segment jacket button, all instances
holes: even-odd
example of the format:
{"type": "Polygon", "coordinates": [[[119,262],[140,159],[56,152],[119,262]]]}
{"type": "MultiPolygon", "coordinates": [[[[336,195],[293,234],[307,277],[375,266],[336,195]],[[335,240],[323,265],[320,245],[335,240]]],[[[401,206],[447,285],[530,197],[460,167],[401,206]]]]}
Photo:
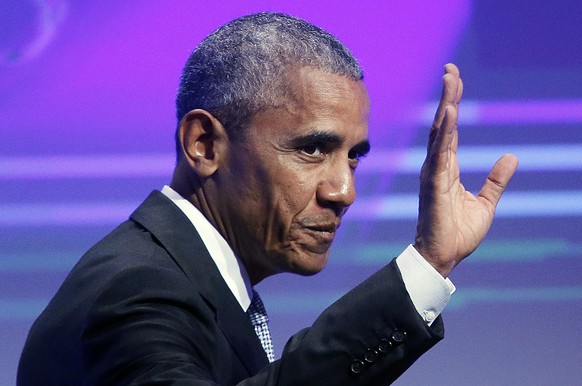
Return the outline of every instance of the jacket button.
{"type": "Polygon", "coordinates": [[[350,369],[353,374],[360,374],[364,369],[364,367],[365,365],[363,361],[356,359],[351,363],[350,369]]]}
{"type": "Polygon", "coordinates": [[[376,350],[372,349],[368,349],[364,357],[364,360],[368,363],[374,363],[378,358],[378,353],[376,350]]]}
{"type": "Polygon", "coordinates": [[[406,332],[401,330],[396,329],[398,330],[394,330],[391,336],[391,340],[394,345],[398,345],[402,343],[406,338],[406,332]]]}
{"type": "Polygon", "coordinates": [[[386,339],[381,339],[378,346],[378,351],[383,354],[386,354],[392,346],[393,345],[392,342],[386,339]]]}

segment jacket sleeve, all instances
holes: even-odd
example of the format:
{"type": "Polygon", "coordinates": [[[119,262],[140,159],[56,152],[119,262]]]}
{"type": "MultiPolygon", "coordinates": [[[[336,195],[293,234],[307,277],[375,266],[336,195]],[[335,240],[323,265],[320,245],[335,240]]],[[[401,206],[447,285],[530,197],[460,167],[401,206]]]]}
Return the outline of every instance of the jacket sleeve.
{"type": "Polygon", "coordinates": [[[392,262],[341,298],[321,314],[312,326],[295,335],[289,340],[281,357],[273,384],[284,385],[385,385],[394,381],[425,352],[443,338],[444,331],[441,316],[429,328],[417,312],[406,290],[395,261],[392,262]]]}
{"type": "Polygon", "coordinates": [[[288,341],[281,359],[264,367],[258,374],[245,374],[215,322],[214,310],[192,288],[188,289],[176,273],[150,269],[131,269],[123,272],[112,279],[110,287],[102,292],[95,301],[82,337],[88,385],[116,384],[147,385],[294,385],[373,385],[390,383],[406,370],[415,360],[444,336],[440,317],[429,328],[416,311],[407,293],[396,265],[393,261],[340,299],[322,313],[311,327],[296,334],[288,341]]]}

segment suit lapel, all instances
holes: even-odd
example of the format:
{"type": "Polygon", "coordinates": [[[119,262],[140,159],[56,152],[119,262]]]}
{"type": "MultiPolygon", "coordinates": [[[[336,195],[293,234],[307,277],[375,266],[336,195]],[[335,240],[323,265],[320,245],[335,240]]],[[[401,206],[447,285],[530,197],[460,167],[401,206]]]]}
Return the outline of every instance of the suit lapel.
{"type": "Polygon", "coordinates": [[[268,364],[268,360],[262,347],[247,316],[226,284],[193,225],[183,212],[159,191],[153,191],[129,218],[139,223],[154,235],[169,253],[180,268],[199,290],[201,294],[215,309],[218,324],[236,353],[251,375],[255,374],[263,367],[268,364]]]}

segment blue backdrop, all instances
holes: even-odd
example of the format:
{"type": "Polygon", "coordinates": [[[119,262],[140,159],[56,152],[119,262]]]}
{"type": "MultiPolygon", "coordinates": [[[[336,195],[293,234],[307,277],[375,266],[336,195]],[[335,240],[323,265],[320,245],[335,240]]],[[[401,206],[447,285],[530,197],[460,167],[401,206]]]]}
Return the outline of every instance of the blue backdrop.
{"type": "Polygon", "coordinates": [[[326,270],[311,279],[282,274],[258,285],[270,313],[276,348],[280,351],[290,334],[310,324],[323,308],[398,254],[414,238],[419,170],[423,157],[427,130],[437,101],[443,64],[451,60],[459,65],[466,88],[460,116],[460,159],[463,180],[470,190],[478,190],[495,158],[509,150],[520,158],[520,167],[500,205],[495,224],[480,249],[455,270],[452,279],[459,288],[444,314],[448,337],[413,366],[396,384],[479,385],[573,385],[581,383],[582,309],[582,1],[463,0],[387,2],[365,1],[203,1],[1,0],[0,13],[0,385],[14,385],[17,362],[28,329],[81,254],[126,217],[150,191],[169,182],[173,166],[174,96],[181,67],[196,44],[217,26],[242,14],[273,9],[302,17],[334,33],[351,48],[362,63],[373,106],[371,121],[372,152],[358,171],[358,199],[347,214],[326,270]]]}

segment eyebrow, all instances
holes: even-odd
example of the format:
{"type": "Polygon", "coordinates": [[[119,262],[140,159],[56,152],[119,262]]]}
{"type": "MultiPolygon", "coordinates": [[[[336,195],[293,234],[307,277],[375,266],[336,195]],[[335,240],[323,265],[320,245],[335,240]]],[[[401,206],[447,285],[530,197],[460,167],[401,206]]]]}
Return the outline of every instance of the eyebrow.
{"type": "MultiPolygon", "coordinates": [[[[307,134],[294,138],[291,142],[293,147],[299,147],[308,145],[313,144],[324,144],[332,146],[336,146],[340,144],[344,141],[343,137],[333,133],[315,130],[307,134]]],[[[367,154],[370,150],[371,146],[367,139],[358,143],[350,149],[356,151],[363,155],[367,154]]]]}

